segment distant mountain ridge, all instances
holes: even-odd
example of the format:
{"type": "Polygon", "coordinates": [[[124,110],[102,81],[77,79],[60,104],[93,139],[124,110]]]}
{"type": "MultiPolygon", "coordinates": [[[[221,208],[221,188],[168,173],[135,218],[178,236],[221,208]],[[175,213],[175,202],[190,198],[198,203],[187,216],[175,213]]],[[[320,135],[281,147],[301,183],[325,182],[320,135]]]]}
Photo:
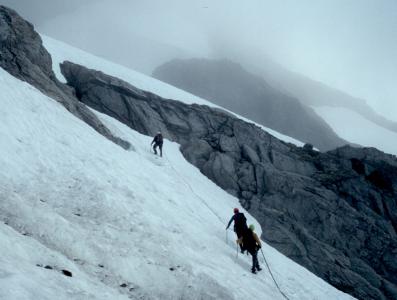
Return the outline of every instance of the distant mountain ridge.
{"type": "Polygon", "coordinates": [[[336,106],[350,109],[358,113],[368,120],[384,128],[397,132],[397,122],[392,121],[379,114],[366,103],[366,100],[350,95],[345,92],[327,85],[321,82],[299,73],[291,71],[279,64],[273,61],[268,57],[263,55],[258,58],[259,63],[255,64],[251,63],[251,58],[247,57],[240,53],[237,55],[229,52],[230,58],[238,57],[238,62],[242,64],[246,69],[263,78],[272,86],[289,95],[297,98],[303,103],[310,106],[336,106]]]}
{"type": "Polygon", "coordinates": [[[275,130],[288,135],[304,142],[310,143],[321,150],[330,150],[348,143],[337,136],[330,126],[309,107],[303,104],[297,99],[279,91],[271,86],[259,76],[250,73],[238,64],[228,60],[189,59],[185,60],[175,59],[158,67],[153,73],[154,77],[204,98],[209,99],[214,103],[224,107],[275,130]]]}

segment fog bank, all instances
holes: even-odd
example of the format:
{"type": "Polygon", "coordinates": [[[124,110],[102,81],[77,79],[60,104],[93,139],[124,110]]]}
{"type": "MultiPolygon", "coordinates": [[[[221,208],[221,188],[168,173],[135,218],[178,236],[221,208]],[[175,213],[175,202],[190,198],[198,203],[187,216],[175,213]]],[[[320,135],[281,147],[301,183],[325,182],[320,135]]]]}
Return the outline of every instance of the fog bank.
{"type": "Polygon", "coordinates": [[[326,0],[322,1],[306,0],[252,0],[248,1],[218,0],[208,1],[162,0],[89,0],[82,3],[76,0],[66,2],[58,0],[0,0],[0,3],[13,7],[35,24],[41,32],[117,62],[149,74],[158,65],[172,58],[207,57],[231,57],[238,61],[240,56],[249,58],[258,65],[263,57],[268,57],[293,71],[298,72],[367,101],[373,108],[391,119],[397,120],[397,0],[326,0]]]}

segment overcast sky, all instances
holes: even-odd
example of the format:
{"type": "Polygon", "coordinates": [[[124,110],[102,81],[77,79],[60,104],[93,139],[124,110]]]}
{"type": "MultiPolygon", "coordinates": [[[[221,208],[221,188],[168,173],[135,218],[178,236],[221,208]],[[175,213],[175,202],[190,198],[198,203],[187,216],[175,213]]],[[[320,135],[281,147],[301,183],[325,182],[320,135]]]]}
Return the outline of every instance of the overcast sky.
{"type": "Polygon", "coordinates": [[[289,69],[295,71],[364,99],[379,112],[397,122],[397,0],[202,0],[67,0],[0,0],[0,3],[14,8],[35,24],[41,32],[149,74],[153,68],[171,58],[197,56],[211,57],[225,45],[247,52],[254,59],[259,53],[266,54],[289,69]]]}

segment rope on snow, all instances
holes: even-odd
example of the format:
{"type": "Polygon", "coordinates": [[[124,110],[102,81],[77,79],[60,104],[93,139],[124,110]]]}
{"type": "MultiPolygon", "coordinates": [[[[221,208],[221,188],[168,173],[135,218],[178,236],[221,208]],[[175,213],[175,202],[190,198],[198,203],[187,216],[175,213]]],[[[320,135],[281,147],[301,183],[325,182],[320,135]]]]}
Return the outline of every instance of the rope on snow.
{"type": "MultiPolygon", "coordinates": [[[[184,178],[180,176],[178,172],[173,166],[167,157],[165,157],[167,160],[170,166],[179,178],[183,179],[182,180],[185,184],[198,199],[213,213],[222,224],[224,224],[223,220],[220,217],[206,202],[203,198],[196,193],[191,186],[184,178]]],[[[286,300],[290,300],[280,288],[278,284],[273,275],[269,265],[265,257],[262,249],[261,248],[261,252],[268,270],[277,288],[280,293],[286,300]]],[[[238,257],[238,244],[237,247],[237,251],[236,260],[238,257]]],[[[226,243],[227,241],[227,230],[226,232],[226,243]]]]}
{"type": "Polygon", "coordinates": [[[184,178],[179,175],[178,171],[174,168],[172,164],[167,157],[165,157],[168,162],[170,167],[172,168],[175,173],[185,184],[198,199],[213,213],[222,224],[224,224],[224,222],[220,216],[212,209],[204,199],[195,192],[191,186],[184,178]]]}
{"type": "Polygon", "coordinates": [[[269,265],[264,255],[262,248],[261,247],[261,252],[263,257],[268,270],[276,286],[280,293],[286,300],[290,300],[282,291],[279,286],[272,273],[269,265]]]}

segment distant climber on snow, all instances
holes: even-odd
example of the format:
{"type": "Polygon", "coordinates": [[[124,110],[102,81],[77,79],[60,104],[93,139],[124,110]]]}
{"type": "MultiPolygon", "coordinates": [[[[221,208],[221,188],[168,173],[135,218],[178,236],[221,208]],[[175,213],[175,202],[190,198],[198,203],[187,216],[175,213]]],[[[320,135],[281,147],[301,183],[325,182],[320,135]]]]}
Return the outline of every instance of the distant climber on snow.
{"type": "Polygon", "coordinates": [[[258,271],[262,270],[259,265],[257,254],[258,254],[258,250],[261,248],[261,244],[260,240],[257,235],[254,231],[254,225],[251,224],[243,233],[243,236],[237,240],[238,245],[239,244],[244,246],[242,247],[249,252],[248,253],[252,256],[252,266],[251,271],[255,274],[257,270],[258,271]]]}
{"type": "MultiPolygon", "coordinates": [[[[244,232],[248,229],[246,221],[246,218],[243,213],[240,213],[238,208],[234,208],[233,213],[234,211],[234,215],[231,218],[226,228],[226,231],[230,226],[231,224],[234,220],[234,230],[236,234],[239,239],[242,237],[244,232]]],[[[244,249],[242,244],[240,244],[240,248],[242,253],[244,252],[244,249]]]]}
{"type": "Polygon", "coordinates": [[[156,148],[159,147],[160,153],[160,157],[162,157],[162,153],[163,139],[162,133],[159,131],[156,135],[151,143],[152,146],[153,144],[153,148],[154,154],[158,155],[157,154],[157,152],[156,148]]]}

